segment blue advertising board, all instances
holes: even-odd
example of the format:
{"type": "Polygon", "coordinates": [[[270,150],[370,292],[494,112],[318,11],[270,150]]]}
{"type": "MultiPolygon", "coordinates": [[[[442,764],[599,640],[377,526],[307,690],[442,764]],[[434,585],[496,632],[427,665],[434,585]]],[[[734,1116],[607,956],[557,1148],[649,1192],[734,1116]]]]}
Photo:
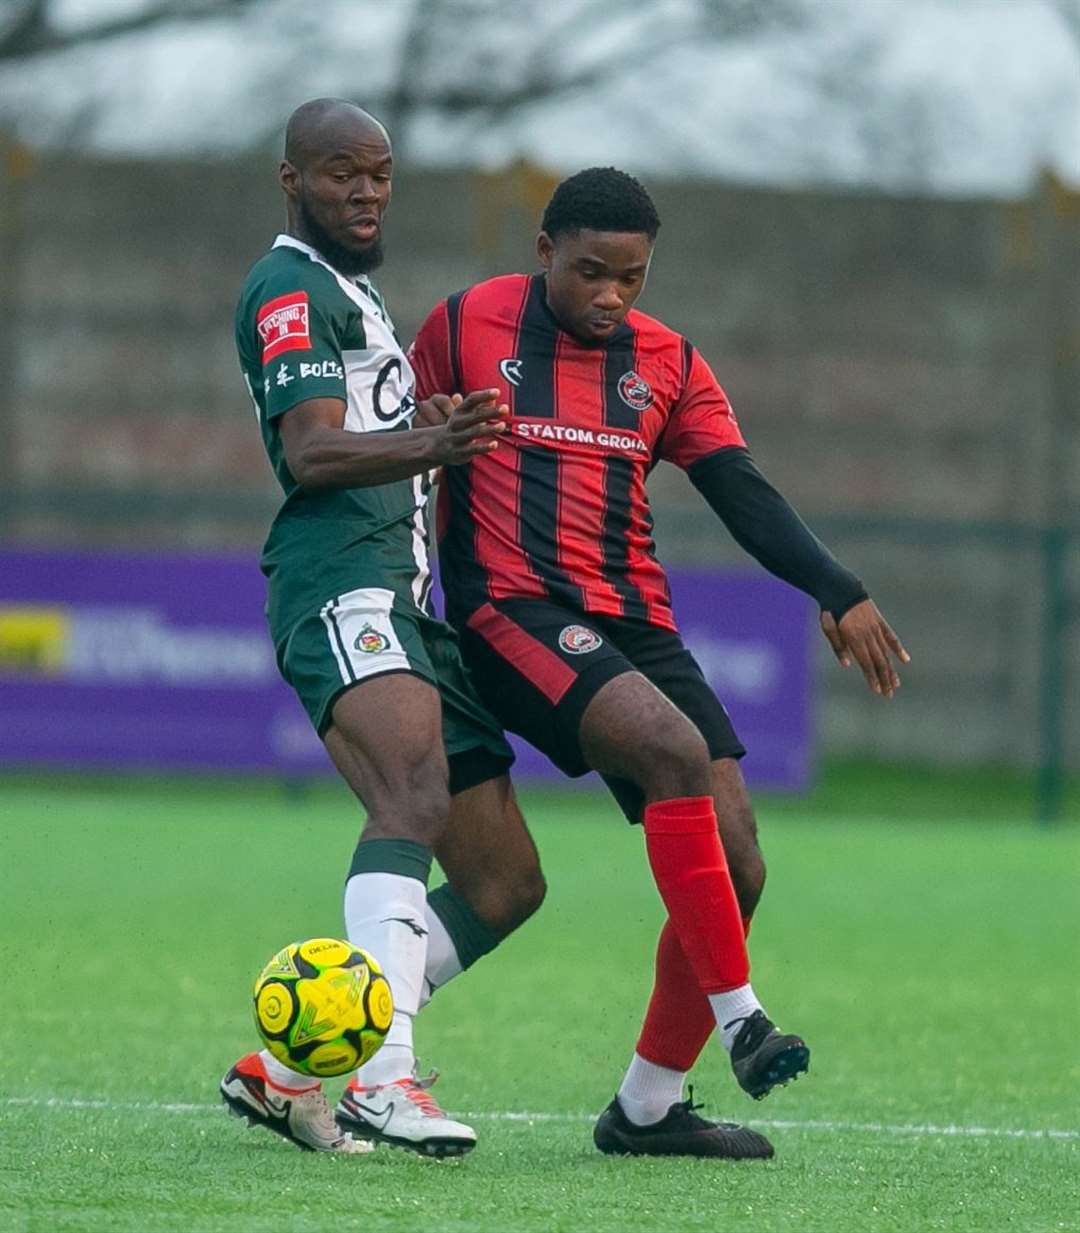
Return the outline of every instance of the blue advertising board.
{"type": "MultiPolygon", "coordinates": [[[[176,555],[7,550],[0,552],[0,765],[258,771],[295,775],[326,772],[331,766],[302,708],[278,675],[263,616],[265,584],[253,555],[176,555]]],[[[750,783],[798,790],[808,784],[812,769],[810,662],[812,606],[806,597],[760,572],[672,570],[670,578],[675,610],[684,638],[729,712],[749,753],[743,765],[750,783]]],[[[559,777],[543,756],[516,741],[518,777],[559,777]]]]}

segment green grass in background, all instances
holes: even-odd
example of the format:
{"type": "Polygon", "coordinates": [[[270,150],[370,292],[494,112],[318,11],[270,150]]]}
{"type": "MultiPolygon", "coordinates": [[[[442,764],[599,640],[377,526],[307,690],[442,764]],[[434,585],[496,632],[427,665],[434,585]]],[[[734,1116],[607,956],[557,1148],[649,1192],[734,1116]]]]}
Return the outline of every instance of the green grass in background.
{"type": "Polygon", "coordinates": [[[417,1026],[421,1062],[444,1071],[436,1093],[450,1109],[475,1114],[481,1145],[465,1160],[440,1164],[385,1150],[361,1159],[313,1158],[221,1114],[215,1084],[228,1063],[255,1044],[248,1005],[249,981],[274,949],[292,938],[340,931],[340,889],[360,818],[344,791],[330,784],[293,797],[263,784],[16,777],[0,781],[0,891],[8,967],[0,1039],[0,1230],[285,1230],[545,1231],[760,1230],[764,1231],[1061,1230],[1080,1228],[1077,973],[1079,829],[1036,830],[1021,789],[1006,778],[849,767],[830,773],[809,801],[762,798],[760,815],[771,880],[753,934],[754,983],[779,1023],[804,1033],[813,1047],[812,1075],[755,1105],[737,1090],[721,1050],[711,1044],[692,1078],[708,1113],[759,1122],[778,1152],[770,1164],[606,1159],[591,1148],[591,1119],[609,1100],[631,1051],[650,984],[652,950],[661,917],[639,838],[603,796],[574,790],[524,794],[552,889],[541,913],[498,951],[438,995],[417,1026]]]}

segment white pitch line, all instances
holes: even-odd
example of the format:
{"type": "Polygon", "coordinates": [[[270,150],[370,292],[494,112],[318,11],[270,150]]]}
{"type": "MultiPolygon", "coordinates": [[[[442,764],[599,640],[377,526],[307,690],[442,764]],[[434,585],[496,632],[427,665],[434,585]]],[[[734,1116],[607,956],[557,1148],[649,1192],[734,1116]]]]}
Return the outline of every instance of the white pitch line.
{"type": "MultiPolygon", "coordinates": [[[[1039,1130],[955,1125],[859,1123],[855,1122],[820,1120],[775,1120],[754,1118],[746,1120],[748,1125],[770,1129],[837,1132],[854,1132],[935,1137],[952,1137],[1080,1140],[1080,1130],[1039,1130]]],[[[596,1114],[571,1114],[516,1112],[470,1112],[461,1116],[478,1120],[525,1122],[571,1122],[595,1120],[596,1114]]]]}
{"type": "MultiPolygon", "coordinates": [[[[1025,1129],[966,1125],[896,1124],[834,1120],[772,1120],[749,1118],[749,1125],[778,1130],[869,1133],[904,1136],[1018,1139],[1037,1140],[1080,1141],[1080,1130],[1063,1129],[1025,1129]]],[[[220,1104],[169,1102],[125,1102],[105,1100],[51,1097],[1,1097],[0,1107],[30,1107],[64,1110],[99,1110],[133,1112],[216,1114],[223,1111],[220,1104]]],[[[521,1123],[573,1123],[594,1121],[596,1114],[516,1111],[477,1111],[461,1114],[469,1119],[521,1123]]]]}
{"type": "Polygon", "coordinates": [[[96,1099],[45,1097],[7,1097],[0,1099],[0,1105],[11,1107],[35,1107],[64,1110],[102,1110],[136,1112],[198,1113],[220,1112],[224,1106],[214,1104],[157,1102],[126,1102],[96,1099]]]}

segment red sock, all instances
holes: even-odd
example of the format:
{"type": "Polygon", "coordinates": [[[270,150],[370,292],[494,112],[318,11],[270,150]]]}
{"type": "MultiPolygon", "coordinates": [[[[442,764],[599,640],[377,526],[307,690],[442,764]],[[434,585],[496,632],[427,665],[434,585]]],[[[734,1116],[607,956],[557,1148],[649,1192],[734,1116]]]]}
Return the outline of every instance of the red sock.
{"type": "Polygon", "coordinates": [[[742,920],[718,831],[712,797],[704,796],[654,802],[646,806],[644,820],[647,853],[653,875],[674,929],[700,990],[706,994],[725,992],[748,983],[749,965],[742,920]]]}
{"type": "MultiPolygon", "coordinates": [[[[657,947],[654,985],[636,1048],[637,1055],[654,1064],[686,1073],[692,1069],[708,1041],[715,1026],[715,1019],[706,995],[702,992],[669,918],[662,928],[657,947]]],[[[751,917],[743,917],[744,935],[749,933],[751,917]]]]}
{"type": "Polygon", "coordinates": [[[650,1063],[687,1073],[696,1062],[715,1026],[715,1020],[709,1002],[700,988],[669,918],[662,929],[657,947],[655,983],[636,1048],[636,1053],[650,1063]]]}

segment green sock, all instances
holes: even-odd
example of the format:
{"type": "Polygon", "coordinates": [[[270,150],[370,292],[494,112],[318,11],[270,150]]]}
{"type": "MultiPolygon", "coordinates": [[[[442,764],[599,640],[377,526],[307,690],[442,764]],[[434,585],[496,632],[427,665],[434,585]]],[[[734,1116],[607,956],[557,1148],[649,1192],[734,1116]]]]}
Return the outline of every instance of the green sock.
{"type": "Polygon", "coordinates": [[[428,893],[427,901],[430,911],[442,925],[447,936],[445,940],[433,935],[429,941],[427,976],[433,987],[444,984],[449,977],[467,968],[493,949],[501,939],[499,934],[482,920],[467,902],[446,883],[428,893]],[[446,953],[451,947],[454,955],[446,953]]]}
{"type": "Polygon", "coordinates": [[[355,850],[346,880],[360,873],[388,873],[417,879],[426,885],[432,859],[431,849],[415,841],[401,838],[386,838],[366,841],[361,839],[355,850]]]}

